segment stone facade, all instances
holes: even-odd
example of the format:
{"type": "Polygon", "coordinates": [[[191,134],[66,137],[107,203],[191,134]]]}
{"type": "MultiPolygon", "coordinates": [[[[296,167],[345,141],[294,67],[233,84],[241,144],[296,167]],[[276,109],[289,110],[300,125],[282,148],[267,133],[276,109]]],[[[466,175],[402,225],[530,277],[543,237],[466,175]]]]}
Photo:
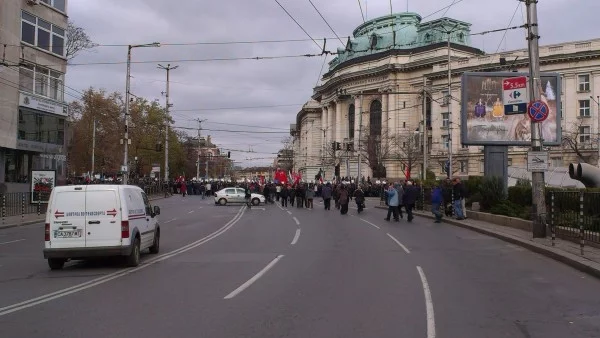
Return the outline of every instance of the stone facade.
{"type": "MultiPolygon", "coordinates": [[[[443,169],[451,145],[453,156],[453,176],[483,175],[483,146],[463,146],[460,141],[461,107],[461,77],[464,72],[482,71],[489,72],[511,71],[528,72],[528,56],[526,49],[488,55],[468,45],[469,24],[445,17],[428,23],[421,23],[418,14],[405,13],[375,19],[365,23],[354,31],[355,41],[350,40],[345,50],[340,48],[338,57],[330,62],[330,68],[314,91],[312,99],[298,114],[295,129],[292,134],[299,152],[295,153],[295,168],[308,177],[321,168],[325,169],[326,179],[332,179],[336,164],[340,164],[340,176],[404,178],[410,169],[411,177],[422,177],[423,149],[425,134],[427,138],[427,169],[439,177],[445,176],[443,169]],[[450,53],[451,93],[448,93],[448,55],[450,53]],[[377,162],[385,167],[385,171],[372,172],[377,162]],[[341,142],[341,150],[333,151],[333,142],[341,142]],[[388,38],[395,29],[396,43],[388,38]],[[350,48],[363,49],[354,53],[350,48]],[[360,173],[358,162],[359,154],[361,158],[360,173]],[[373,35],[385,37],[367,39],[373,35]],[[451,27],[449,43],[447,33],[451,27]],[[306,138],[312,134],[312,142],[306,138]]],[[[541,71],[561,73],[561,122],[564,136],[575,140],[578,154],[573,150],[573,144],[550,148],[551,167],[562,167],[573,161],[580,160],[596,164],[598,156],[599,115],[600,87],[600,39],[540,47],[541,71]]],[[[509,165],[526,166],[526,147],[510,147],[509,152],[509,165]]]]}

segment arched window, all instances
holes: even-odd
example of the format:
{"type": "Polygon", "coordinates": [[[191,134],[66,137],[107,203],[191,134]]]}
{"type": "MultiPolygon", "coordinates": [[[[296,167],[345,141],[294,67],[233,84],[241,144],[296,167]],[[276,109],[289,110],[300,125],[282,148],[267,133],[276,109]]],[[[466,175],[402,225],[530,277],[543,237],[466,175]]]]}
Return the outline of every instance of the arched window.
{"type": "Polygon", "coordinates": [[[370,116],[369,120],[370,124],[369,128],[370,136],[374,136],[379,137],[381,136],[382,128],[382,103],[378,100],[373,100],[370,105],[370,116]]]}
{"type": "Polygon", "coordinates": [[[348,137],[349,139],[353,139],[354,137],[355,123],[355,108],[354,104],[350,104],[348,111],[348,137]]]}

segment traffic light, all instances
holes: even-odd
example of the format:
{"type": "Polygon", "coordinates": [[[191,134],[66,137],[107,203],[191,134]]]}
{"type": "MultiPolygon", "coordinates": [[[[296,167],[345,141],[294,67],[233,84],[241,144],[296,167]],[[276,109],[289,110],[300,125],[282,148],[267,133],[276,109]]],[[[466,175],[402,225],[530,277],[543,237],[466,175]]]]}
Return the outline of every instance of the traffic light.
{"type": "Polygon", "coordinates": [[[336,151],[336,143],[338,142],[332,142],[332,150],[335,151],[336,151]]]}
{"type": "Polygon", "coordinates": [[[346,151],[353,151],[354,149],[354,144],[352,143],[347,143],[346,146],[346,151]]]}
{"type": "Polygon", "coordinates": [[[335,176],[338,177],[340,176],[340,164],[339,164],[335,166],[335,176]]]}
{"type": "Polygon", "coordinates": [[[157,143],[155,148],[157,152],[161,152],[163,149],[163,145],[159,143],[158,145],[157,143]]]}
{"type": "Polygon", "coordinates": [[[232,152],[228,151],[227,156],[227,158],[230,158],[231,157],[231,153],[232,152]]]}
{"type": "Polygon", "coordinates": [[[336,142],[336,150],[341,150],[341,143],[340,142],[336,142]]]}

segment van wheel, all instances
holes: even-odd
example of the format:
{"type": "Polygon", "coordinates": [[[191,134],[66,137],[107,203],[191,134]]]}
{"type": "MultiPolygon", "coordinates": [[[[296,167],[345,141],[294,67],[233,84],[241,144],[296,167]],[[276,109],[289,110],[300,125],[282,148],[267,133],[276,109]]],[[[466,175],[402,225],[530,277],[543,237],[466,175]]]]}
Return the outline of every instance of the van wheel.
{"type": "Polygon", "coordinates": [[[260,200],[258,198],[254,198],[253,200],[252,198],[252,205],[257,206],[260,204],[260,200]]]}
{"type": "Polygon", "coordinates": [[[155,235],[153,244],[149,249],[150,253],[153,254],[157,254],[159,253],[160,243],[160,231],[158,228],[155,232],[155,235]]]}
{"type": "Polygon", "coordinates": [[[65,259],[55,258],[49,258],[48,260],[48,264],[51,270],[60,270],[63,268],[65,261],[65,259]]]}
{"type": "Polygon", "coordinates": [[[222,206],[226,205],[227,203],[226,199],[222,198],[220,199],[219,200],[219,204],[222,206]]]}
{"type": "Polygon", "coordinates": [[[134,242],[132,250],[129,256],[127,256],[126,261],[127,266],[131,267],[135,267],[139,265],[140,261],[140,242],[139,238],[136,238],[134,242]]]}

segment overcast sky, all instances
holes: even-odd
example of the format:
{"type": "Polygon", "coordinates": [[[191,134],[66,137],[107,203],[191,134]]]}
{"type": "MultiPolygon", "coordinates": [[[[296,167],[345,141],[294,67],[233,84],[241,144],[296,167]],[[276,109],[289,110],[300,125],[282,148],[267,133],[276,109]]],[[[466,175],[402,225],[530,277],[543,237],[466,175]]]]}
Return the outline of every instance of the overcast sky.
{"type": "MultiPolygon", "coordinates": [[[[77,25],[83,27],[94,41],[102,45],[150,43],[156,41],[164,45],[159,48],[139,48],[133,50],[133,61],[158,61],[179,66],[171,75],[171,101],[174,105],[172,113],[178,127],[197,127],[196,119],[206,120],[202,125],[204,135],[211,134],[214,143],[223,148],[235,150],[232,155],[238,165],[247,166],[271,164],[274,157],[303,103],[309,99],[322,67],[323,57],[307,57],[267,60],[209,61],[180,61],[225,58],[317,54],[322,51],[311,41],[276,43],[165,46],[164,44],[272,40],[308,39],[306,35],[279,6],[275,0],[70,0],[68,11],[69,17],[77,25]],[[225,132],[217,130],[249,131],[254,133],[225,132]]],[[[408,11],[419,13],[427,21],[446,16],[472,23],[471,33],[507,27],[516,10],[511,26],[523,24],[526,17],[523,4],[517,11],[518,0],[408,0],[408,11]],[[439,10],[454,3],[448,10],[439,10]]],[[[600,10],[600,0],[541,0],[538,6],[542,45],[567,41],[597,38],[600,25],[596,17],[600,10]],[[577,22],[586,22],[586,28],[576,25],[577,22]]],[[[79,91],[91,87],[125,92],[125,64],[111,65],[75,65],[68,68],[67,85],[79,91]]],[[[311,0],[344,42],[356,26],[363,22],[358,0],[311,0]]],[[[132,94],[164,103],[166,72],[157,68],[157,62],[132,64],[132,94]]],[[[331,50],[341,46],[323,20],[307,0],[278,0],[314,39],[328,38],[327,47],[331,50]]],[[[472,37],[472,45],[489,53],[526,47],[523,30],[508,30],[504,42],[500,43],[504,34],[498,33],[472,37]]],[[[99,46],[94,51],[81,53],[72,64],[126,61],[126,47],[99,46]]],[[[360,0],[368,20],[391,13],[389,0],[360,0]]],[[[407,0],[391,0],[394,12],[407,11],[407,0]]]]}

